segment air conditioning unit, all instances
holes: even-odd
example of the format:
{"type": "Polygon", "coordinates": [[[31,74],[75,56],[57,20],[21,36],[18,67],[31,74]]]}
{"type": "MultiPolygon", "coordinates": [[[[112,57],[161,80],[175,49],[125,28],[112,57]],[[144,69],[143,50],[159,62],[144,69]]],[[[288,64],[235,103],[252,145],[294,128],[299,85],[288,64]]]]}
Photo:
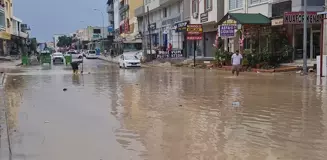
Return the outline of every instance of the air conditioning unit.
{"type": "Polygon", "coordinates": [[[193,18],[198,18],[198,12],[194,12],[193,14],[193,18]]]}

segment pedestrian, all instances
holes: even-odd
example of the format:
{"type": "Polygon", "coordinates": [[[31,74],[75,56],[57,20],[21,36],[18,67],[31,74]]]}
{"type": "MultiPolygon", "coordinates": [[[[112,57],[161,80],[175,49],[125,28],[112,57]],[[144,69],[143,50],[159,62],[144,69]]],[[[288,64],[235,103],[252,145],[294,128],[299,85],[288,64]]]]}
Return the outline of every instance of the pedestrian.
{"type": "Polygon", "coordinates": [[[241,54],[240,55],[238,50],[236,50],[236,52],[232,55],[231,59],[232,63],[231,61],[232,65],[232,74],[235,75],[235,70],[236,72],[236,74],[238,77],[241,66],[241,63],[243,58],[241,54]]]}
{"type": "Polygon", "coordinates": [[[170,42],[167,49],[168,50],[169,58],[173,57],[172,56],[172,44],[170,42]]]}
{"type": "Polygon", "coordinates": [[[79,62],[77,61],[73,61],[72,63],[71,61],[71,66],[73,70],[73,74],[78,74],[79,67],[77,66],[79,66],[79,62]]]}

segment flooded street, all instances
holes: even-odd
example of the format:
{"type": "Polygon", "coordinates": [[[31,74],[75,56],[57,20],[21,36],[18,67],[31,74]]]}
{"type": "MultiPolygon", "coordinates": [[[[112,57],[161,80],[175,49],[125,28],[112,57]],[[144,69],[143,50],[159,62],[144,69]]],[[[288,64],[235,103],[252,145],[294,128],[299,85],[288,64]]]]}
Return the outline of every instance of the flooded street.
{"type": "Polygon", "coordinates": [[[220,72],[213,70],[195,70],[184,68],[163,68],[119,69],[118,65],[105,63],[99,60],[86,60],[84,68],[85,75],[73,76],[71,71],[62,66],[56,66],[49,70],[43,69],[39,66],[27,68],[20,72],[8,74],[6,87],[5,100],[7,107],[9,128],[13,160],[325,160],[327,156],[327,90],[326,79],[318,80],[315,76],[303,77],[298,75],[280,74],[262,74],[244,73],[238,78],[232,77],[230,72],[220,72]],[[67,87],[67,91],[62,90],[67,87]]]}

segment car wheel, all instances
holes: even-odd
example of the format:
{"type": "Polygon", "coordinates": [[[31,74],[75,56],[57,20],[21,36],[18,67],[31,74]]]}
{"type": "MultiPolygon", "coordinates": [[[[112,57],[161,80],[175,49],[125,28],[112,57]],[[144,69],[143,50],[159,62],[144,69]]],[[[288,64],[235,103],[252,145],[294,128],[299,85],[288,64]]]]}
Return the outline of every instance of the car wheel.
{"type": "Polygon", "coordinates": [[[80,56],[79,55],[78,59],[82,59],[84,57],[80,56]]]}

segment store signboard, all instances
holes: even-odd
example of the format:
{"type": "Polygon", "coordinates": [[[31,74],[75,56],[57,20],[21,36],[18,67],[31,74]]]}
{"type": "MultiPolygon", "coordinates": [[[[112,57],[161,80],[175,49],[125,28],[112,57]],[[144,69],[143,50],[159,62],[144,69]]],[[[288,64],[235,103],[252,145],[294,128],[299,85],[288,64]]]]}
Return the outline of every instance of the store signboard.
{"type": "Polygon", "coordinates": [[[223,25],[220,25],[219,30],[220,36],[223,37],[235,37],[235,32],[237,28],[237,22],[234,20],[230,19],[225,21],[221,24],[223,25]]]}
{"type": "Polygon", "coordinates": [[[202,40],[203,33],[203,29],[202,24],[188,24],[187,27],[187,40],[202,40]]]}
{"type": "MultiPolygon", "coordinates": [[[[304,18],[304,12],[285,12],[284,15],[283,20],[284,24],[303,24],[304,18]]],[[[320,24],[322,20],[323,16],[322,15],[318,15],[317,12],[307,12],[307,18],[308,24],[320,24]]]]}

